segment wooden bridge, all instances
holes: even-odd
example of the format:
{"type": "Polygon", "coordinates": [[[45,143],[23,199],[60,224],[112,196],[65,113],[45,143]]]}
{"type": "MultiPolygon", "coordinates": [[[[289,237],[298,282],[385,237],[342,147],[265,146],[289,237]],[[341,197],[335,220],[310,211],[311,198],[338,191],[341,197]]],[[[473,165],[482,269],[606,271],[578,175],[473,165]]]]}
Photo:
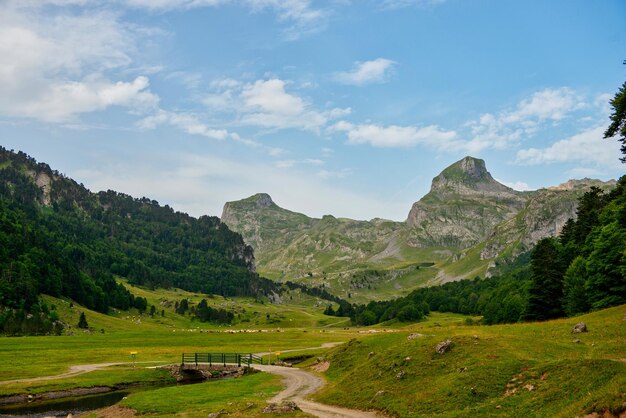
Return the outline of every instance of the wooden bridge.
{"type": "Polygon", "coordinates": [[[243,364],[249,367],[253,364],[263,364],[263,358],[258,355],[250,353],[245,354],[239,353],[182,353],[181,365],[193,365],[197,366],[200,364],[209,364],[210,366],[214,364],[221,364],[225,366],[228,364],[237,364],[239,367],[243,364]]]}

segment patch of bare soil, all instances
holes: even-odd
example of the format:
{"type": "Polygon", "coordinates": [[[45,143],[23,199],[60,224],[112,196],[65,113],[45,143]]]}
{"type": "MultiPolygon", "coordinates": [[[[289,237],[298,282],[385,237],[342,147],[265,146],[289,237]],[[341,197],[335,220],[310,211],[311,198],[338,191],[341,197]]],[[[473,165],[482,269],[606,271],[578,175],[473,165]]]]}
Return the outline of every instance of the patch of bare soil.
{"type": "MultiPolygon", "coordinates": [[[[116,405],[115,405],[96,411],[91,411],[87,414],[95,414],[99,418],[132,418],[137,416],[136,411],[130,408],[125,407],[116,405]]],[[[82,414],[78,416],[83,416],[82,414]]]]}
{"type": "Polygon", "coordinates": [[[321,361],[311,366],[311,369],[317,372],[322,373],[326,372],[329,368],[330,366],[330,362],[328,361],[321,361]]]}

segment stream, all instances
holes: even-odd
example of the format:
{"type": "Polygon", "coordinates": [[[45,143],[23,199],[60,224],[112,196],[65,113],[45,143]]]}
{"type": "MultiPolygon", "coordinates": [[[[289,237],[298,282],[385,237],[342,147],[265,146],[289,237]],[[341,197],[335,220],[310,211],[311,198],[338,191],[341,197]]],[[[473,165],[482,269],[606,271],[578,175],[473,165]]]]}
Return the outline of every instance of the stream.
{"type": "Polygon", "coordinates": [[[21,417],[25,416],[34,418],[53,417],[67,417],[70,413],[74,415],[110,406],[116,404],[132,392],[127,389],[97,394],[51,400],[35,401],[25,404],[5,405],[0,407],[0,418],[21,417]]]}

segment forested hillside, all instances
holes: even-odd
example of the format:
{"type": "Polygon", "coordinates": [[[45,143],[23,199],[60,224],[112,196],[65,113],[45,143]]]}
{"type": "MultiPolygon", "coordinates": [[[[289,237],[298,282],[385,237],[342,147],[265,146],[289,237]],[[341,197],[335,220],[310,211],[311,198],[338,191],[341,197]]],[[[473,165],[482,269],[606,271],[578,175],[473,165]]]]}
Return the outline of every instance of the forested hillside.
{"type": "Polygon", "coordinates": [[[37,304],[40,293],[68,297],[94,310],[105,312],[111,307],[126,309],[133,304],[133,296],[113,279],[115,275],[126,277],[130,283],[154,287],[178,287],[186,290],[230,296],[259,294],[275,287],[273,283],[258,276],[254,271],[254,259],[251,247],[245,245],[240,235],[231,231],[216,217],[203,216],[197,219],[146,198],[139,199],[112,191],[93,193],[81,185],[21,152],[16,153],[0,147],[0,305],[4,316],[48,309],[37,304]]]}

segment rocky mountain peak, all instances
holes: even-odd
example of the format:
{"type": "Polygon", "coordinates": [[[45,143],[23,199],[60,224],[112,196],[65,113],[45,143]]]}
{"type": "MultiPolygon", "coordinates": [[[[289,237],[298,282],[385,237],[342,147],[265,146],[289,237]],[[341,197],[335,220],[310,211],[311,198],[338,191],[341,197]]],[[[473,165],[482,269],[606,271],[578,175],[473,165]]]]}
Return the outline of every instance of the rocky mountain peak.
{"type": "Polygon", "coordinates": [[[249,199],[254,201],[256,203],[256,207],[260,209],[265,208],[271,207],[271,206],[275,205],[270,195],[266,193],[259,193],[250,197],[249,199]]]}
{"type": "Polygon", "coordinates": [[[431,188],[431,192],[450,190],[457,191],[460,189],[471,189],[484,191],[487,190],[496,190],[500,191],[508,188],[495,180],[487,170],[484,160],[468,156],[449,166],[433,179],[431,188]]]}

